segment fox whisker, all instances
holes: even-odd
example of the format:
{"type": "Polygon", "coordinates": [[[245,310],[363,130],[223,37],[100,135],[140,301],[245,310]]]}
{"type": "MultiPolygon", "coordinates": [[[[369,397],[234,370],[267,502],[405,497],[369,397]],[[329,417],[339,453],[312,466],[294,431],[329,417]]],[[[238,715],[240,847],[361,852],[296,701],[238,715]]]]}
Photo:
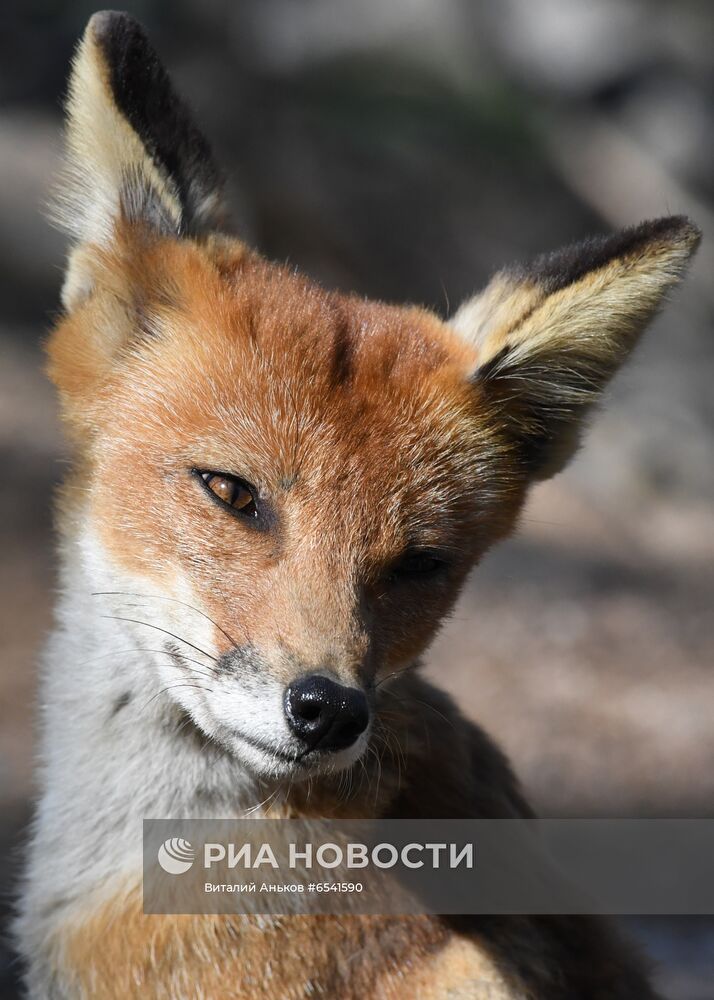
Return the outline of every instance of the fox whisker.
{"type": "MultiPolygon", "coordinates": [[[[133,648],[113,651],[88,659],[79,664],[80,667],[88,666],[98,661],[113,657],[135,653],[147,653],[170,656],[180,655],[181,659],[201,667],[206,667],[201,662],[183,654],[174,654],[171,650],[143,647],[131,647],[133,648]]],[[[213,673],[204,671],[203,675],[209,678],[215,677],[213,673]]],[[[197,673],[200,671],[193,671],[197,673]]]]}
{"type": "Polygon", "coordinates": [[[278,784],[272,792],[264,799],[243,812],[243,817],[248,817],[259,810],[268,807],[282,789],[282,784],[278,784]]]}
{"type": "Polygon", "coordinates": [[[398,696],[389,691],[385,690],[383,693],[398,702],[412,702],[423,706],[431,710],[452,728],[455,728],[452,720],[451,720],[434,706],[427,702],[413,697],[409,695],[398,696]]]}
{"type": "Polygon", "coordinates": [[[103,592],[94,592],[90,595],[94,597],[111,596],[123,596],[132,597],[149,600],[158,600],[175,603],[187,608],[195,612],[205,618],[227,638],[232,645],[236,648],[239,644],[227,631],[205,612],[186,602],[167,596],[141,594],[139,593],[114,591],[105,591],[103,592]]]}
{"type": "Polygon", "coordinates": [[[164,633],[174,639],[187,645],[213,661],[218,663],[218,658],[186,639],[168,630],[154,624],[145,622],[141,620],[121,616],[109,615],[101,615],[100,617],[106,619],[127,622],[148,627],[164,633]]]}
{"type": "Polygon", "coordinates": [[[375,690],[379,688],[387,681],[394,677],[416,670],[419,664],[415,663],[412,663],[405,667],[390,673],[377,682],[374,686],[375,690]]]}
{"type": "Polygon", "coordinates": [[[143,710],[147,708],[154,700],[164,694],[168,691],[177,688],[190,688],[206,692],[212,693],[212,689],[199,684],[190,684],[186,682],[182,682],[166,686],[151,697],[142,707],[143,710]]]}

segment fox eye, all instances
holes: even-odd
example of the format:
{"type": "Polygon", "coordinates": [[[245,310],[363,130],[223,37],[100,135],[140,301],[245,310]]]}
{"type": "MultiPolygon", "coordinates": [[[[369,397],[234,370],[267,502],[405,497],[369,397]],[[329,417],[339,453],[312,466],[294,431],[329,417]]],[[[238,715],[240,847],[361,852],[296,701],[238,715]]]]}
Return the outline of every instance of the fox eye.
{"type": "Polygon", "coordinates": [[[255,489],[235,476],[229,474],[202,470],[199,474],[207,489],[211,491],[217,498],[229,507],[248,517],[258,518],[258,511],[255,499],[255,489]]]}
{"type": "Polygon", "coordinates": [[[427,551],[421,552],[407,552],[393,567],[390,575],[393,580],[400,580],[412,578],[423,578],[435,575],[446,567],[445,561],[437,555],[427,551]]]}

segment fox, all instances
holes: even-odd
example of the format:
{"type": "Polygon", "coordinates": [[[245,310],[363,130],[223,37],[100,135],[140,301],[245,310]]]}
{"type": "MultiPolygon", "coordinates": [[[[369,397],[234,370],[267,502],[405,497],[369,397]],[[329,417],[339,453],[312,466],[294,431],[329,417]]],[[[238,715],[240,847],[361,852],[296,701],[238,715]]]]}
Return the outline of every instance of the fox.
{"type": "Polygon", "coordinates": [[[42,660],[38,794],[15,927],[29,997],[56,1000],[133,997],[276,1000],[322,997],[341,1000],[655,1000],[646,962],[606,919],[586,916],[147,915],[142,910],[142,819],[146,817],[515,818],[533,815],[511,766],[491,738],[418,670],[470,571],[490,547],[513,531],[530,488],[565,468],[609,382],[684,271],[701,237],[685,216],[667,216],[505,267],[448,319],[420,306],[387,304],[323,288],[295,269],[269,261],[228,231],[220,178],[209,147],[140,25],[125,12],[94,13],[74,55],[66,106],[66,166],[58,187],[56,216],[70,238],[59,318],[47,342],[48,364],[73,458],[57,502],[60,568],[55,623],[42,660]]]}

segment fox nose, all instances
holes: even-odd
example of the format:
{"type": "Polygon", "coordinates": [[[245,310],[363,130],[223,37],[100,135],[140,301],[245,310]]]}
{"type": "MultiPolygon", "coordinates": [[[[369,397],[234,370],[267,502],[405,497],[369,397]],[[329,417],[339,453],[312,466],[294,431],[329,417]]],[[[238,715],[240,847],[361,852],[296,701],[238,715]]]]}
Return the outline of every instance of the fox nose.
{"type": "Polygon", "coordinates": [[[284,703],[287,720],[294,733],[312,750],[318,747],[322,750],[336,751],[350,746],[367,727],[369,720],[369,710],[365,693],[359,689],[341,685],[322,675],[312,674],[295,681],[286,689],[284,703]]]}

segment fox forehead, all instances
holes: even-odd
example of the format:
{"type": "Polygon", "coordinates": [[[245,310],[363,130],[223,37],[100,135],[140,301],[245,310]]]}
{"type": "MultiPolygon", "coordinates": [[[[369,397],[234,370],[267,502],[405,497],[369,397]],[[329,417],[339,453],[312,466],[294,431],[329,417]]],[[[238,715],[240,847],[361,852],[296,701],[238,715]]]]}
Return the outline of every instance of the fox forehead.
{"type": "MultiPolygon", "coordinates": [[[[286,489],[298,481],[338,492],[342,486],[366,489],[369,480],[380,479],[384,492],[425,490],[431,480],[446,498],[474,485],[477,393],[469,379],[476,353],[434,316],[419,308],[399,308],[323,290],[306,279],[237,249],[229,265],[224,245],[219,268],[204,248],[172,242],[160,250],[162,273],[152,279],[149,260],[138,295],[143,329],[122,364],[116,366],[103,400],[100,438],[114,437],[153,458],[158,453],[244,476],[266,490],[286,489]]],[[[97,322],[88,311],[85,322],[97,322]]]]}

